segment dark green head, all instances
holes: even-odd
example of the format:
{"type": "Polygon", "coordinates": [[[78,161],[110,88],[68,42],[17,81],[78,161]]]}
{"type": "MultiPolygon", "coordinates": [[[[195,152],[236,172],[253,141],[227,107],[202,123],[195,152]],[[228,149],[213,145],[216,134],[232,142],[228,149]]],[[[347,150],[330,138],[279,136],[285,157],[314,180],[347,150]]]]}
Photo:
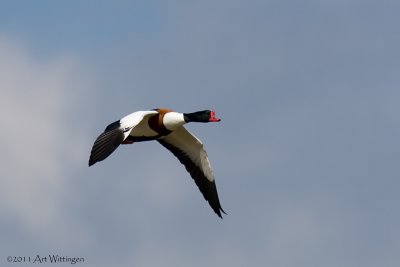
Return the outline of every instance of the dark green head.
{"type": "Polygon", "coordinates": [[[210,122],[218,122],[221,120],[215,116],[215,112],[211,110],[203,110],[205,111],[200,111],[192,113],[184,113],[184,118],[185,122],[201,122],[205,123],[210,122]]]}

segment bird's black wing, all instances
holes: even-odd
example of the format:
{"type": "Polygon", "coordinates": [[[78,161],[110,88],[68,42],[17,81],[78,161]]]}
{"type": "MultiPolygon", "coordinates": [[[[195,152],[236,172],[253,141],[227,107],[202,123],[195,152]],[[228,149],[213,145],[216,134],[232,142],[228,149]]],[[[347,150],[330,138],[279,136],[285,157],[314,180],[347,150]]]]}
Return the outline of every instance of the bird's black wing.
{"type": "Polygon", "coordinates": [[[97,162],[103,160],[109,156],[123,141],[125,137],[123,133],[128,130],[121,127],[119,121],[117,121],[109,125],[108,125],[105,131],[97,137],[92,148],[90,157],[89,162],[89,166],[91,166],[97,162]]]}
{"type": "Polygon", "coordinates": [[[159,139],[158,142],[172,152],[184,166],[194,180],[200,191],[206,200],[217,215],[222,218],[221,212],[225,213],[222,208],[219,200],[215,181],[208,158],[206,151],[204,150],[202,142],[183,127],[180,127],[170,134],[159,139]]]}

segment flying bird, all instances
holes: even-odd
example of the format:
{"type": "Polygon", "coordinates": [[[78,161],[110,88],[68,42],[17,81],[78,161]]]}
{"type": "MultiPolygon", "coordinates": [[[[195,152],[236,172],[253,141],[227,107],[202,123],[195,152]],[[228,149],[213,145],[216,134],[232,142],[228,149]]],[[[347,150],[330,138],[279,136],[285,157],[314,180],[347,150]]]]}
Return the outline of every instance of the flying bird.
{"type": "Polygon", "coordinates": [[[191,122],[199,122],[204,123],[221,121],[216,116],[214,111],[210,110],[199,111],[191,113],[183,113],[175,112],[169,109],[155,109],[147,111],[137,111],[126,116],[121,119],[110,124],[106,127],[105,131],[98,136],[93,145],[89,161],[89,166],[105,159],[122,144],[131,144],[139,142],[156,140],[163,146],[173,153],[184,166],[194,180],[200,191],[206,200],[217,215],[222,218],[221,212],[226,214],[222,208],[218,196],[215,180],[207,154],[204,149],[202,141],[195,136],[183,127],[184,124],[191,122]]]}

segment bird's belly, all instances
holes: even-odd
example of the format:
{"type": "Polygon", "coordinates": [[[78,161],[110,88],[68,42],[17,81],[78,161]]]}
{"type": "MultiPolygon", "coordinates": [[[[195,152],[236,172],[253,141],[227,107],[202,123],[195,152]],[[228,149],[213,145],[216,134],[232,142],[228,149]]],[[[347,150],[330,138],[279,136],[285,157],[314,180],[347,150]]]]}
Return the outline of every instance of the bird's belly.
{"type": "Polygon", "coordinates": [[[134,128],[129,135],[129,136],[136,137],[141,137],[150,138],[151,141],[151,138],[155,138],[159,136],[159,134],[155,131],[150,128],[146,122],[146,124],[142,123],[141,123],[135,127],[134,128]]]}
{"type": "Polygon", "coordinates": [[[155,137],[159,135],[157,132],[150,128],[149,123],[148,125],[148,120],[145,120],[140,123],[134,128],[133,128],[129,136],[136,137],[141,137],[150,138],[155,137]]]}
{"type": "Polygon", "coordinates": [[[136,142],[140,142],[149,141],[157,140],[160,136],[133,136],[129,135],[124,141],[123,144],[131,144],[136,142]]]}
{"type": "Polygon", "coordinates": [[[137,142],[150,141],[158,139],[160,136],[159,134],[149,128],[150,129],[140,130],[136,130],[131,132],[125,140],[127,144],[137,142]]]}

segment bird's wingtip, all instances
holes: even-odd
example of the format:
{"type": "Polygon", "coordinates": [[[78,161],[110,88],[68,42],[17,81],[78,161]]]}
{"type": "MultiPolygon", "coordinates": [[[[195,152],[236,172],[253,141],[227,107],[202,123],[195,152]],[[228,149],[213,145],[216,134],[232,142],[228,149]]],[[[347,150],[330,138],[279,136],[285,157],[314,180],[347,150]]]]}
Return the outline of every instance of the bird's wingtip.
{"type": "Polygon", "coordinates": [[[219,217],[222,219],[223,219],[223,217],[221,213],[221,212],[226,215],[229,215],[220,207],[216,212],[216,213],[218,216],[219,217]]]}
{"type": "Polygon", "coordinates": [[[93,161],[91,158],[88,163],[88,165],[89,167],[95,164],[96,162],[97,161],[93,161]]]}

